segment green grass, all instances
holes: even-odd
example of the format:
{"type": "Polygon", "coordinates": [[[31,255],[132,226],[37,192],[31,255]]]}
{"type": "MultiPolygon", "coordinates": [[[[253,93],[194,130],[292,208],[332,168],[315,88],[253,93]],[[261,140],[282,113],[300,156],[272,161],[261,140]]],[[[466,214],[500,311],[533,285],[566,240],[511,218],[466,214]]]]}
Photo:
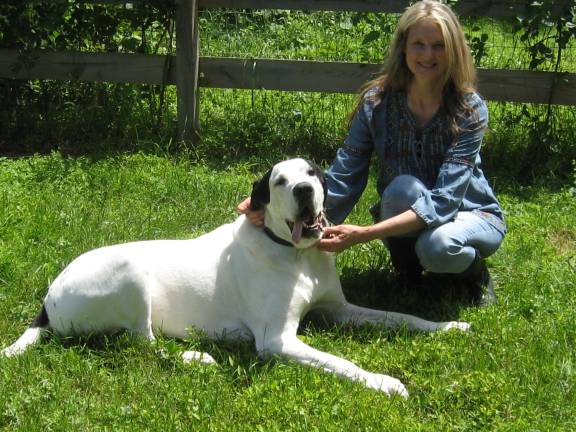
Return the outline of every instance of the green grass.
{"type": "MultiPolygon", "coordinates": [[[[406,401],[386,396],[333,376],[291,362],[261,361],[250,344],[214,343],[194,335],[187,341],[159,340],[165,352],[127,335],[66,339],[52,337],[19,358],[0,361],[0,430],[151,430],[268,431],[277,430],[314,431],[369,430],[452,431],[570,431],[576,428],[572,407],[576,406],[574,345],[576,334],[576,200],[569,186],[522,186],[498,183],[497,192],[507,212],[510,232],[501,250],[488,263],[498,284],[499,305],[481,310],[454,305],[448,309],[435,309],[430,304],[389,295],[395,288],[384,249],[376,242],[350,249],[337,257],[347,295],[356,302],[390,309],[416,311],[431,318],[446,313],[472,323],[471,333],[424,334],[367,327],[361,329],[304,327],[300,337],[313,346],[350,359],[368,370],[390,374],[404,381],[412,396],[406,401]],[[176,352],[192,347],[208,350],[219,362],[218,366],[182,365],[176,352]]],[[[140,154],[72,159],[55,154],[0,161],[0,347],[11,343],[27,326],[37,312],[50,281],[79,253],[98,246],[138,239],[193,237],[235,218],[234,207],[270,162],[262,158],[240,163],[198,164],[191,158],[140,154]]],[[[353,222],[366,223],[372,189],[349,218],[353,222]]]]}

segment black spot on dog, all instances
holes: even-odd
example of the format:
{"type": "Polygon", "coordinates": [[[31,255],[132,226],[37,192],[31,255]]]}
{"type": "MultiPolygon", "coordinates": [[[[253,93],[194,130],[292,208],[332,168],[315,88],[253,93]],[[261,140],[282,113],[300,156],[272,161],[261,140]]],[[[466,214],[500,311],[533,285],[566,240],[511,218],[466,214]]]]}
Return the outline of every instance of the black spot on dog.
{"type": "Polygon", "coordinates": [[[269,182],[272,169],[270,169],[260,180],[253,183],[251,197],[250,210],[255,211],[263,209],[270,201],[270,191],[269,182]]]}
{"type": "Polygon", "coordinates": [[[306,161],[310,166],[310,170],[308,174],[312,176],[316,176],[320,181],[323,188],[324,194],[324,204],[326,201],[328,190],[324,172],[318,165],[313,162],[306,160],[306,161]]]}
{"type": "Polygon", "coordinates": [[[45,306],[43,305],[41,310],[33,322],[31,326],[31,328],[43,328],[48,327],[49,323],[49,318],[47,314],[45,306]]]}

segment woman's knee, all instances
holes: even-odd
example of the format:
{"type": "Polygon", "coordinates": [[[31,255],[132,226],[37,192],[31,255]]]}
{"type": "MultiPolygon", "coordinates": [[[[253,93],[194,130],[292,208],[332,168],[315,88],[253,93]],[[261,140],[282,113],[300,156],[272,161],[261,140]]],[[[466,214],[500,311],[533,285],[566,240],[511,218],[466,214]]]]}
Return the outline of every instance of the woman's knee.
{"type": "Polygon", "coordinates": [[[415,247],[416,252],[421,264],[424,269],[433,273],[459,273],[465,268],[466,264],[469,259],[467,251],[464,250],[465,246],[452,237],[446,235],[440,230],[428,230],[420,235],[415,247]]]}
{"type": "Polygon", "coordinates": [[[387,186],[382,195],[381,206],[381,214],[382,220],[408,210],[421,195],[426,188],[423,183],[414,176],[405,175],[398,176],[387,186]]]}

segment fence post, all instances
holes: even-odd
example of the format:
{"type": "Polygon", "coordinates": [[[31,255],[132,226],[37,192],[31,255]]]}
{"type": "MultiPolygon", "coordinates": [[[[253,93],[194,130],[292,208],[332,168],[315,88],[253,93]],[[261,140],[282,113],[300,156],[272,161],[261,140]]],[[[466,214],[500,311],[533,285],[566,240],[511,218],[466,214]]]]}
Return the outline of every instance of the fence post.
{"type": "Polygon", "coordinates": [[[199,124],[198,119],[198,93],[199,59],[198,14],[198,0],[178,0],[176,10],[176,72],[178,123],[177,138],[178,142],[184,142],[192,145],[197,141],[199,124]]]}

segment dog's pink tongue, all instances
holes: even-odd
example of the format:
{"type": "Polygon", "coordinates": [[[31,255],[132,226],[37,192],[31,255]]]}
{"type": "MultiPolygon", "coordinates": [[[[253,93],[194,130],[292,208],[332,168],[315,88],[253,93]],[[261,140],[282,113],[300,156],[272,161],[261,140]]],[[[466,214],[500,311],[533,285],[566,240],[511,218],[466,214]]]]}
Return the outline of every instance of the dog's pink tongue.
{"type": "Polygon", "coordinates": [[[292,240],[294,244],[298,244],[300,240],[302,235],[303,224],[301,220],[296,220],[294,223],[292,231],[292,240]]]}

